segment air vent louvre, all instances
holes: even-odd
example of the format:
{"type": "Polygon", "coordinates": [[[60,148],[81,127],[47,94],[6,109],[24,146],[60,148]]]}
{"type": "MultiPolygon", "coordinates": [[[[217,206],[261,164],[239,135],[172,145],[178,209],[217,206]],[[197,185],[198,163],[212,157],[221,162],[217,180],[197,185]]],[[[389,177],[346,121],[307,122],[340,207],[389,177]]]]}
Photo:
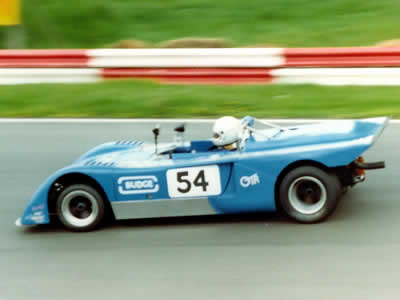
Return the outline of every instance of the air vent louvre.
{"type": "Polygon", "coordinates": [[[138,146],[142,144],[144,142],[138,141],[120,140],[122,141],[119,141],[115,142],[115,145],[119,145],[134,146],[138,146]]]}

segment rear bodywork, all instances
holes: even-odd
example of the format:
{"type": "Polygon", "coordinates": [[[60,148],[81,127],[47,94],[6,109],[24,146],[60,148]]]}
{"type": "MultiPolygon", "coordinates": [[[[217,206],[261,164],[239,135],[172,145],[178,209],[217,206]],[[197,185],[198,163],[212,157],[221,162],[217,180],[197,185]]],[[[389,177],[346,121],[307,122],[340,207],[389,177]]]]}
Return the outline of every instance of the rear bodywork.
{"type": "Polygon", "coordinates": [[[381,168],[383,163],[367,164],[360,157],[367,149],[373,145],[388,122],[388,117],[370,119],[330,121],[293,127],[268,129],[253,134],[244,141],[241,149],[234,151],[214,149],[211,140],[193,141],[178,146],[171,144],[159,145],[156,154],[154,145],[136,141],[122,141],[103,144],[86,153],[73,163],[50,176],[35,192],[17,223],[23,225],[45,224],[50,222],[50,217],[54,212],[55,202],[59,193],[70,183],[87,183],[99,190],[117,219],[238,213],[249,212],[267,212],[276,210],[276,191],[283,176],[294,167],[302,165],[313,165],[335,173],[339,178],[343,186],[350,186],[365,179],[364,169],[381,168]]]}

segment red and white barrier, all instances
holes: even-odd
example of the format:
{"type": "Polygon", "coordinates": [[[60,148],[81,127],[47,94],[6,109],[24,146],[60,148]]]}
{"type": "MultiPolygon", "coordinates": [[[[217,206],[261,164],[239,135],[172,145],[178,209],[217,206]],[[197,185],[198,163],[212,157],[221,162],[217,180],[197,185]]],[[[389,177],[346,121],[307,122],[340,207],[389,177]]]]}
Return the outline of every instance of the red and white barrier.
{"type": "Polygon", "coordinates": [[[400,85],[399,72],[400,62],[400,48],[364,47],[347,48],[240,48],[218,49],[103,49],[81,50],[0,50],[0,84],[52,83],[92,82],[118,78],[144,78],[153,79],[161,82],[176,83],[239,84],[254,84],[277,83],[300,84],[347,85],[400,85]]]}
{"type": "Polygon", "coordinates": [[[89,67],[104,68],[148,68],[156,67],[160,68],[209,67],[253,67],[337,67],[375,67],[400,66],[400,47],[385,48],[381,47],[351,47],[347,48],[226,48],[204,49],[102,49],[80,50],[0,50],[0,67],[27,68],[31,67],[38,68],[67,68],[72,67],[85,68],[89,67]]]}
{"type": "Polygon", "coordinates": [[[150,79],[162,83],[193,84],[222,84],[226,85],[243,84],[267,84],[271,83],[280,84],[306,84],[329,85],[400,85],[400,68],[293,68],[271,69],[192,69],[183,68],[177,69],[158,68],[148,69],[110,69],[90,68],[82,69],[78,68],[66,69],[44,69],[30,68],[28,69],[0,69],[0,85],[21,84],[54,83],[90,83],[113,79],[150,79]]]}
{"type": "Polygon", "coordinates": [[[0,68],[86,68],[90,59],[87,53],[87,50],[0,50],[0,68]]]}
{"type": "Polygon", "coordinates": [[[81,50],[0,50],[0,67],[15,68],[23,67],[27,68],[31,67],[36,68],[65,68],[74,67],[83,68],[87,67],[106,68],[154,68],[183,68],[188,67],[195,68],[202,67],[278,67],[284,65],[284,59],[282,55],[284,50],[279,48],[219,48],[214,49],[103,49],[81,50]]]}
{"type": "Polygon", "coordinates": [[[288,48],[284,50],[282,54],[285,58],[284,66],[287,67],[385,67],[400,66],[400,47],[387,48],[383,47],[352,47],[348,48],[288,48]]]}
{"type": "Polygon", "coordinates": [[[170,83],[177,83],[200,84],[204,83],[223,84],[265,84],[269,83],[292,84],[344,85],[400,85],[400,68],[296,68],[264,69],[260,68],[254,69],[234,69],[229,69],[103,69],[101,74],[105,79],[140,78],[154,79],[161,82],[170,83]]]}

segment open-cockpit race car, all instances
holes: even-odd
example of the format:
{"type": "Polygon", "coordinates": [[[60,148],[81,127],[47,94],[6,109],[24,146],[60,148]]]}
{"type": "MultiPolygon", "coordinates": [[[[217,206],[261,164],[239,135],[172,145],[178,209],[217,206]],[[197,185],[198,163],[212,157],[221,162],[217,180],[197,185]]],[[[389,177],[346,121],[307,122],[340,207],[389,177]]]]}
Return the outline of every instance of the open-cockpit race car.
{"type": "Polygon", "coordinates": [[[174,142],[166,144],[158,144],[157,138],[160,132],[159,127],[153,128],[155,143],[146,143],[139,141],[117,141],[99,145],[83,155],[70,165],[54,173],[35,192],[20,218],[16,221],[17,225],[49,224],[53,216],[58,218],[65,227],[74,231],[88,231],[97,228],[108,215],[118,219],[150,218],[155,217],[270,212],[279,209],[296,221],[303,223],[315,223],[323,220],[333,212],[344,190],[365,180],[365,170],[384,168],[384,162],[365,163],[361,155],[375,142],[390,119],[384,117],[356,120],[335,120],[297,126],[283,127],[249,117],[240,120],[230,117],[223,117],[215,122],[213,139],[184,142],[184,124],[175,128],[176,134],[174,142]]]}

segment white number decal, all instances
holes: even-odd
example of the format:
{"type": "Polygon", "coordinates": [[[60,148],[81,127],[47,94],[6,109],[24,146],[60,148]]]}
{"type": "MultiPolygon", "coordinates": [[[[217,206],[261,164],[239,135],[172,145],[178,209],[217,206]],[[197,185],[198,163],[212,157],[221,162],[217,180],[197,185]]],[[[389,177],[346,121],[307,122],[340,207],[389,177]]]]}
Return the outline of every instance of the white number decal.
{"type": "Polygon", "coordinates": [[[211,165],[213,166],[195,167],[188,168],[172,169],[167,171],[167,176],[168,192],[170,197],[185,197],[206,196],[219,195],[221,192],[220,173],[217,165],[211,165]]]}

